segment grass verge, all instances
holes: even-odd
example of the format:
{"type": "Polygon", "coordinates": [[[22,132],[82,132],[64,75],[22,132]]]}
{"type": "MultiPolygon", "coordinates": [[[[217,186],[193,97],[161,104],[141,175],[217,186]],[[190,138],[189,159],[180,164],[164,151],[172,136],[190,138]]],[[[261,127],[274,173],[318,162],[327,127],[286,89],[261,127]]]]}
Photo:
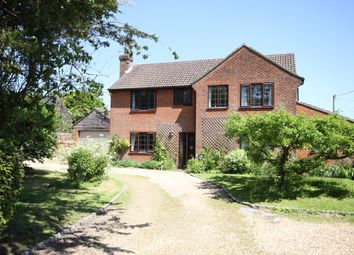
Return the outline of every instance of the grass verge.
{"type": "Polygon", "coordinates": [[[269,182],[267,178],[252,175],[226,174],[197,174],[201,178],[215,182],[223,186],[233,195],[243,201],[257,204],[283,207],[311,209],[318,210],[333,210],[347,212],[354,212],[354,180],[345,179],[312,177],[303,177],[295,188],[284,193],[279,193],[269,182]]]}
{"type": "Polygon", "coordinates": [[[110,201],[122,188],[122,183],[115,179],[110,178],[99,184],[84,184],[81,189],[76,189],[66,181],[66,177],[64,173],[36,170],[25,176],[23,190],[16,205],[14,214],[12,219],[9,223],[5,239],[1,240],[0,249],[6,250],[10,253],[16,253],[27,248],[27,247],[45,239],[58,232],[77,221],[81,218],[95,211],[110,201]]]}

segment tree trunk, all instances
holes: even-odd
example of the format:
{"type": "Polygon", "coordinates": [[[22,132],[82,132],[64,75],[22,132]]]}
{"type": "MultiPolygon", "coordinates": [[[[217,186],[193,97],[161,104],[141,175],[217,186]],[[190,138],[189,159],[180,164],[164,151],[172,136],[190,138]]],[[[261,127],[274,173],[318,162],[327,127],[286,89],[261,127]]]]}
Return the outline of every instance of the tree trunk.
{"type": "Polygon", "coordinates": [[[281,150],[282,152],[279,158],[277,170],[278,170],[279,183],[279,188],[283,188],[284,187],[285,179],[285,164],[288,158],[289,154],[289,150],[286,148],[284,148],[281,150]]]}

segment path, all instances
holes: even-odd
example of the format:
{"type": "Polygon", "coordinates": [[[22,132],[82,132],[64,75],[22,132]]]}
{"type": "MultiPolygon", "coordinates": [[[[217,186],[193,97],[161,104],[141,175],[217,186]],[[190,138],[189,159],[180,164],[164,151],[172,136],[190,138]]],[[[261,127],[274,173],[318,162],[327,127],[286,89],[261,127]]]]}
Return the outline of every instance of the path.
{"type": "Polygon", "coordinates": [[[59,240],[50,244],[41,250],[37,250],[34,254],[171,254],[301,254],[354,254],[354,225],[342,223],[331,224],[327,223],[319,224],[293,221],[283,217],[276,217],[257,211],[246,213],[247,209],[227,200],[222,192],[211,185],[198,179],[181,172],[169,172],[134,169],[114,169],[110,172],[125,182],[128,186],[128,195],[127,202],[111,207],[106,214],[95,217],[89,222],[77,229],[75,233],[65,235],[59,240]]]}

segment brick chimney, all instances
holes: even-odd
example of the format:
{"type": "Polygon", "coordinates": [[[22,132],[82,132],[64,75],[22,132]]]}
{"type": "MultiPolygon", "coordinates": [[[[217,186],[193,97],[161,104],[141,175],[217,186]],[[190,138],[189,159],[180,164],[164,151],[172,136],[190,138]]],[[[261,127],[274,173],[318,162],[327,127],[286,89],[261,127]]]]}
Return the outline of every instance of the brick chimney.
{"type": "Polygon", "coordinates": [[[120,65],[120,77],[131,67],[133,62],[132,58],[125,54],[120,56],[119,55],[120,65]]]}

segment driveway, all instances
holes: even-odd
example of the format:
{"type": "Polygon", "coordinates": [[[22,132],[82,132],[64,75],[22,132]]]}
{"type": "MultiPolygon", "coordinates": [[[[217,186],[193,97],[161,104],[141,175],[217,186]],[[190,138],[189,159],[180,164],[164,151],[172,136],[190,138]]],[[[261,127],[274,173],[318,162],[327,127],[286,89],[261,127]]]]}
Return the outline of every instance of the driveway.
{"type": "Polygon", "coordinates": [[[50,243],[41,250],[36,250],[33,254],[164,254],[303,254],[354,254],[354,224],[344,223],[312,223],[296,221],[259,211],[248,209],[228,200],[224,193],[208,183],[181,172],[170,172],[135,169],[112,169],[110,174],[125,182],[128,187],[128,192],[114,205],[108,209],[106,213],[92,218],[73,233],[63,235],[59,240],[50,243]]]}

